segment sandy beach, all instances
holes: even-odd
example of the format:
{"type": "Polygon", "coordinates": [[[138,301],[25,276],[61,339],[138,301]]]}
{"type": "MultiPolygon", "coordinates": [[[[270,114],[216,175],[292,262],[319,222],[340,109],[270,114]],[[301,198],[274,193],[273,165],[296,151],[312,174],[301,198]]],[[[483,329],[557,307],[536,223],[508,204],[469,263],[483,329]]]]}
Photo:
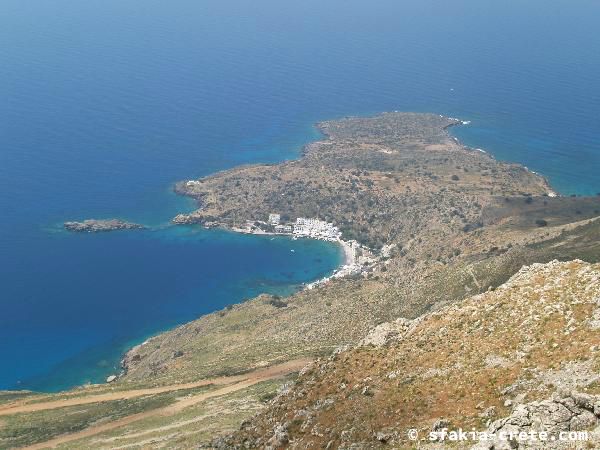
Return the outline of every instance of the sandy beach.
{"type": "Polygon", "coordinates": [[[344,253],[344,265],[351,265],[355,264],[356,260],[355,256],[355,252],[353,248],[351,243],[340,239],[338,242],[342,246],[344,253]]]}

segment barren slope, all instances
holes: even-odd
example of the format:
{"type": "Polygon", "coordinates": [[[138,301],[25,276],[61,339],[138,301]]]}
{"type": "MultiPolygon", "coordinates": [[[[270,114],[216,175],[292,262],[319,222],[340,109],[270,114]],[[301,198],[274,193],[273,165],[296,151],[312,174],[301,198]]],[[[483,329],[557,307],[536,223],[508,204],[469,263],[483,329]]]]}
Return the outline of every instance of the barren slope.
{"type": "MultiPolygon", "coordinates": [[[[242,430],[229,439],[214,442],[225,449],[244,445],[255,448],[271,445],[275,448],[376,448],[387,445],[409,448],[413,445],[407,435],[407,429],[417,429],[424,438],[435,424],[451,428],[545,430],[554,433],[563,430],[594,430],[600,422],[600,266],[576,261],[561,263],[557,261],[525,267],[496,290],[474,296],[413,321],[399,320],[378,326],[358,346],[342,351],[305,369],[291,390],[275,399],[267,410],[243,425],[242,430]],[[495,420],[512,414],[509,419],[495,420]]],[[[592,434],[589,442],[578,445],[596,448],[600,443],[600,434],[592,434]]]]}
{"type": "MultiPolygon", "coordinates": [[[[600,215],[600,199],[554,198],[543,195],[550,191],[544,179],[517,165],[498,162],[486,154],[463,147],[447,134],[447,128],[460,122],[432,114],[391,113],[369,118],[353,118],[319,124],[328,139],[309,145],[302,159],[276,165],[248,166],[219,173],[191,183],[179,183],[178,191],[199,199],[202,207],[191,215],[177,217],[178,222],[196,222],[227,227],[252,219],[265,219],[271,211],[291,217],[316,215],[341,225],[346,238],[357,238],[377,251],[384,246],[375,268],[357,278],[340,280],[314,290],[301,292],[281,302],[264,296],[201,318],[162,335],[130,351],[125,360],[126,380],[156,383],[170,383],[241,371],[297,357],[323,355],[342,344],[355,342],[379,323],[401,316],[413,318],[439,303],[457,300],[502,283],[525,263],[572,258],[589,245],[591,231],[572,231],[574,221],[584,225],[587,219],[600,215]],[[569,233],[580,236],[582,243],[572,248],[548,243],[569,238],[569,233]],[[540,227],[535,220],[545,220],[548,226],[540,227]]],[[[593,247],[589,255],[593,262],[599,253],[593,247]]]]}

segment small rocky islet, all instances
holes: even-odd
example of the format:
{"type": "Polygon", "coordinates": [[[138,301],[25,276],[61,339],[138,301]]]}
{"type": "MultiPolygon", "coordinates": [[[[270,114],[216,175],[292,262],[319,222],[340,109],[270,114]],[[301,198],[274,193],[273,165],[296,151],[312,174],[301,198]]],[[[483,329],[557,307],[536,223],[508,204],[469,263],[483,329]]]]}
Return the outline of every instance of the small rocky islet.
{"type": "Polygon", "coordinates": [[[82,221],[68,221],[64,223],[64,228],[69,231],[74,232],[87,232],[92,233],[113,231],[122,230],[136,230],[145,229],[146,227],[140,224],[125,221],[118,219],[89,219],[82,221]]]}

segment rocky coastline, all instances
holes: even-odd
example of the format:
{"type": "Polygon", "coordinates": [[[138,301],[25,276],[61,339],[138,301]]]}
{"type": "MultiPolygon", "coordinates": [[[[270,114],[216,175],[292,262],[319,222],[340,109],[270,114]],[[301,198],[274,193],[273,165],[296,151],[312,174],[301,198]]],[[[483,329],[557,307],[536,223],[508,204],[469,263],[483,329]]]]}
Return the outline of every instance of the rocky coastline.
{"type": "MultiPolygon", "coordinates": [[[[600,265],[600,197],[558,197],[544,178],[521,165],[498,161],[482,150],[468,148],[448,133],[448,128],[464,122],[438,115],[394,112],[366,118],[352,117],[318,124],[325,138],[307,145],[299,159],[278,164],[260,164],[237,167],[196,180],[181,181],[174,190],[198,201],[198,210],[172,218],[173,224],[193,224],[264,235],[271,229],[247,227],[275,213],[288,225],[295,218],[316,218],[339,227],[346,254],[346,267],[358,262],[369,267],[355,275],[320,281],[285,298],[264,294],[204,316],[153,337],[129,350],[122,361],[124,371],[108,385],[89,388],[89,392],[118,391],[125,388],[184,386],[213,377],[236,375],[302,358],[317,360],[301,371],[298,378],[277,379],[259,392],[248,388],[232,397],[216,394],[207,404],[176,394],[189,409],[163,422],[169,433],[140,420],[135,433],[154,433],[151,439],[176,439],[184,448],[352,448],[409,447],[405,431],[410,428],[422,433],[458,426],[478,430],[533,429],[547,417],[572,429],[598,426],[600,418],[595,409],[600,391],[596,382],[579,386],[560,385],[563,380],[598,380],[598,285],[600,265]],[[567,389],[582,389],[586,396],[555,391],[567,389]]],[[[113,437],[125,444],[129,434],[125,430],[113,437]]],[[[91,436],[83,445],[98,443],[91,436]]]]}

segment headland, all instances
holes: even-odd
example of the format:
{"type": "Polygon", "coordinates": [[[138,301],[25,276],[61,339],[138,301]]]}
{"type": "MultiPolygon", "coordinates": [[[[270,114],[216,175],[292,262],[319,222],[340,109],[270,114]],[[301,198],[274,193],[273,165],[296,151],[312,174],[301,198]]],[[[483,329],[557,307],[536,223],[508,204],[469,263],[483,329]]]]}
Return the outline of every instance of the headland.
{"type": "MultiPolygon", "coordinates": [[[[287,447],[292,437],[308,445],[363,445],[365,449],[400,440],[392,433],[372,426],[364,433],[350,430],[356,420],[363,421],[370,408],[360,406],[372,399],[387,398],[391,388],[406,389],[405,400],[413,402],[419,392],[428,392],[427,378],[392,379],[385,385],[370,368],[418,371],[402,354],[415,355],[428,349],[425,340],[408,341],[405,351],[389,353],[382,346],[371,348],[373,343],[393,343],[426,319],[426,334],[438,336],[439,353],[451,355],[462,343],[480,347],[503,341],[500,324],[469,341],[461,322],[442,322],[447,310],[459,317],[477,310],[477,301],[485,302],[473,327],[479,326],[485,315],[500,305],[511,313],[511,296],[480,295],[497,290],[510,293],[510,287],[501,287],[525,265],[580,258],[591,263],[600,261],[600,197],[558,197],[545,179],[520,165],[495,160],[490,154],[465,147],[447,131],[463,121],[434,114],[387,113],[372,117],[351,117],[318,124],[325,138],[306,146],[300,159],[272,165],[248,165],[176,184],[175,191],[198,200],[198,210],[173,218],[175,224],[194,224],[260,234],[268,233],[336,240],[343,244],[352,263],[361,262],[359,271],[332,278],[286,298],[264,295],[208,315],[151,338],[130,350],[123,359],[123,374],[109,385],[89,387],[89,394],[135,387],[185,386],[206,378],[230,376],[305,358],[322,358],[319,364],[303,371],[298,385],[277,390],[281,382],[212,400],[210,404],[197,404],[159,428],[140,419],[134,434],[161,444],[174,432],[182,445],[233,448],[274,446],[287,447]],[[333,405],[324,394],[335,400],[335,416],[343,419],[339,427],[331,427],[326,413],[333,405]],[[240,429],[238,425],[258,411],[265,411],[240,429]],[[239,430],[225,440],[218,437],[224,432],[239,430]],[[353,366],[353,374],[343,374],[343,366],[353,366]],[[415,392],[410,387],[413,379],[420,381],[415,392]],[[311,405],[302,405],[302,398],[311,398],[311,405]],[[259,400],[266,394],[275,401],[259,400]],[[331,394],[340,389],[349,394],[331,394]],[[349,411],[362,412],[356,418],[349,411]]],[[[585,288],[598,269],[578,262],[564,267],[556,263],[518,284],[526,292],[534,284],[537,292],[554,277],[563,284],[580,277],[585,288]],[[552,275],[572,271],[574,277],[552,275]]],[[[444,385],[443,374],[456,369],[457,380],[477,380],[478,365],[429,366],[437,390],[450,390],[461,383],[444,385]]],[[[408,413],[396,404],[385,417],[397,418],[403,425],[412,411],[424,409],[412,403],[408,413]]],[[[458,423],[473,423],[466,415],[478,409],[466,402],[461,413],[446,409],[458,423]]],[[[101,441],[107,445],[132,443],[136,440],[123,431],[101,441]]],[[[528,320],[536,321],[535,311],[522,302],[516,304],[528,320]]],[[[505,360],[495,358],[487,368],[500,374],[505,360]]],[[[568,363],[568,353],[555,353],[552,364],[568,363]]],[[[516,350],[530,338],[514,332],[516,350]]],[[[114,409],[119,414],[134,407],[128,404],[114,409]]],[[[498,408],[499,397],[483,399],[498,408]]],[[[82,446],[100,443],[89,436],[82,446]]]]}
{"type": "Polygon", "coordinates": [[[147,345],[131,350],[124,359],[125,379],[139,380],[149,376],[157,379],[227,373],[287,359],[289,354],[319,355],[347,342],[354,342],[379,322],[396,317],[415,317],[436,305],[480,292],[507,279],[526,261],[548,258],[531,246],[557,237],[598,214],[600,198],[559,198],[543,177],[518,164],[497,161],[490,154],[465,147],[447,131],[463,121],[434,114],[406,113],[386,113],[373,117],[353,117],[317,124],[326,139],[306,145],[300,159],[272,165],[247,165],[195,180],[182,181],[175,186],[176,192],[196,199],[199,209],[173,218],[174,223],[219,227],[246,232],[264,233],[277,231],[269,227],[269,217],[276,214],[284,227],[296,225],[298,218],[315,218],[336,228],[344,242],[357,242],[356,257],[369,260],[359,271],[340,278],[335,277],[281,301],[264,296],[199,319],[148,341],[147,345]],[[170,360],[174,347],[190,355],[176,364],[170,360]]]}

